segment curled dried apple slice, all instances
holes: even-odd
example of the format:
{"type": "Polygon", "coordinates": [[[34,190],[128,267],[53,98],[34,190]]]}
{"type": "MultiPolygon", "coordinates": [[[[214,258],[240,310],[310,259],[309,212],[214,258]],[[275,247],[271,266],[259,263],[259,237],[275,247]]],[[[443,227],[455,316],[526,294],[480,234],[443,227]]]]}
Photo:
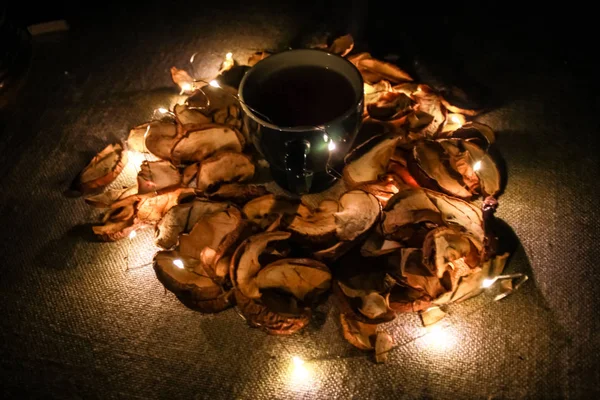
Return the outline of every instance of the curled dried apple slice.
{"type": "Polygon", "coordinates": [[[299,300],[310,303],[314,300],[321,294],[329,289],[331,281],[331,273],[325,264],[311,259],[286,258],[274,262],[266,266],[259,271],[256,277],[256,284],[259,290],[268,289],[276,289],[291,294],[299,300]]]}
{"type": "Polygon", "coordinates": [[[385,332],[378,332],[376,337],[375,344],[375,359],[377,363],[382,363],[386,362],[388,358],[388,354],[392,349],[394,345],[394,341],[391,335],[385,332]]]}
{"type": "Polygon", "coordinates": [[[143,161],[140,167],[140,171],[137,176],[138,192],[140,194],[155,192],[175,187],[181,185],[182,179],[181,175],[176,167],[172,165],[169,161],[143,161]]]}
{"type": "Polygon", "coordinates": [[[227,290],[213,279],[206,270],[201,261],[196,259],[179,254],[177,251],[160,251],[155,255],[153,263],[154,269],[157,277],[167,290],[172,291],[182,303],[190,308],[206,313],[214,313],[219,312],[233,305],[234,303],[231,291],[227,290]]]}
{"type": "MultiPolygon", "coordinates": [[[[454,196],[462,198],[469,198],[473,197],[473,193],[466,188],[461,175],[456,170],[452,168],[448,155],[445,151],[443,145],[436,141],[428,140],[417,142],[413,149],[413,156],[417,165],[409,164],[410,170],[414,171],[417,166],[429,179],[433,180],[435,185],[440,187],[444,191],[454,196]]],[[[423,175],[418,173],[412,173],[418,179],[423,175]]],[[[425,178],[420,180],[423,185],[427,183],[425,178]]]]}
{"type": "Polygon", "coordinates": [[[164,249],[168,249],[174,247],[178,243],[180,234],[190,232],[199,219],[207,215],[223,211],[229,207],[226,203],[207,201],[197,199],[191,202],[177,205],[171,208],[160,221],[157,225],[155,232],[156,244],[164,249]]]}
{"type": "Polygon", "coordinates": [[[446,118],[446,111],[441,102],[440,98],[432,89],[425,85],[419,85],[419,90],[413,92],[412,96],[417,103],[416,110],[423,112],[431,116],[431,121],[423,128],[419,132],[423,134],[426,137],[435,137],[440,129],[446,118]]]}
{"type": "MultiPolygon", "coordinates": [[[[189,234],[181,234],[179,240],[179,250],[180,254],[197,259],[202,260],[205,266],[211,268],[214,272],[216,264],[219,260],[230,248],[238,239],[245,225],[240,212],[236,207],[231,206],[224,210],[206,215],[200,218],[193,227],[189,234]]],[[[224,275],[218,278],[224,278],[224,275]]]]}
{"type": "Polygon", "coordinates": [[[163,160],[171,160],[171,153],[173,148],[179,139],[176,125],[171,122],[165,121],[152,121],[147,125],[147,129],[144,133],[145,139],[145,147],[150,153],[163,160]]]}
{"type": "Polygon", "coordinates": [[[221,185],[215,192],[207,193],[206,194],[209,199],[217,201],[229,201],[238,204],[243,205],[256,198],[267,195],[269,193],[265,186],[253,184],[247,184],[231,183],[221,185]]]}
{"type": "Polygon", "coordinates": [[[501,189],[501,179],[500,172],[495,162],[489,154],[476,145],[467,141],[463,141],[463,145],[473,161],[473,169],[478,176],[482,193],[487,196],[495,196],[499,194],[501,189]]]}
{"type": "Polygon", "coordinates": [[[483,246],[481,242],[455,228],[444,227],[440,227],[429,232],[424,242],[423,249],[423,262],[435,276],[441,279],[446,271],[449,271],[453,283],[461,276],[470,274],[470,269],[477,267],[481,264],[481,253],[483,246]]]}
{"type": "Polygon", "coordinates": [[[325,200],[320,203],[318,208],[308,215],[295,215],[286,229],[292,232],[296,238],[302,241],[315,244],[326,243],[335,238],[336,230],[337,226],[335,220],[335,215],[339,210],[339,205],[337,201],[331,200],[325,200]]]}
{"type": "Polygon", "coordinates": [[[205,191],[213,187],[222,183],[241,182],[251,179],[254,175],[255,171],[255,167],[250,157],[244,154],[229,152],[222,152],[201,162],[197,176],[197,189],[201,191],[205,191]]]}
{"type": "Polygon", "coordinates": [[[375,340],[377,332],[377,324],[367,324],[354,319],[350,316],[344,314],[340,314],[340,320],[344,338],[355,347],[362,350],[370,350],[374,348],[373,343],[375,340]]]}
{"type": "Polygon", "coordinates": [[[351,52],[354,47],[354,42],[353,37],[349,34],[340,37],[334,40],[332,44],[329,48],[328,51],[331,53],[339,55],[342,57],[344,57],[351,52]]]}
{"type": "Polygon", "coordinates": [[[129,196],[137,193],[137,186],[132,186],[132,187],[120,189],[108,190],[102,193],[95,195],[86,197],[85,202],[90,205],[97,208],[108,208],[114,203],[129,196]]]}
{"type": "Polygon", "coordinates": [[[256,280],[256,276],[262,267],[260,258],[263,253],[273,252],[273,242],[277,242],[286,241],[292,235],[288,232],[268,232],[252,236],[244,241],[236,250],[231,261],[230,276],[233,283],[241,292],[244,296],[250,299],[257,299],[261,297],[256,280]]]}
{"type": "Polygon", "coordinates": [[[263,329],[269,334],[278,335],[289,335],[298,331],[308,324],[311,316],[310,310],[304,310],[300,315],[292,316],[285,315],[272,311],[263,304],[247,297],[238,289],[234,290],[237,307],[250,326],[263,329]]]}
{"type": "Polygon", "coordinates": [[[384,174],[391,157],[394,152],[398,139],[396,135],[375,136],[353,150],[345,159],[346,165],[343,172],[344,179],[351,185],[356,185],[363,182],[373,181],[378,179],[380,175],[384,174]]]}
{"type": "Polygon", "coordinates": [[[91,161],[83,170],[76,181],[77,188],[83,193],[88,193],[103,188],[115,180],[124,168],[127,162],[127,151],[123,143],[110,144],[94,157],[91,161]]]}
{"type": "Polygon", "coordinates": [[[336,226],[336,234],[339,239],[345,241],[352,241],[360,237],[370,229],[378,221],[381,211],[381,207],[377,199],[371,194],[361,190],[352,190],[345,193],[340,197],[339,202],[341,210],[334,215],[336,226]]]}
{"type": "Polygon", "coordinates": [[[290,220],[297,216],[305,218],[311,216],[311,210],[298,200],[286,198],[272,194],[268,194],[254,199],[250,201],[243,207],[243,211],[247,218],[254,223],[264,229],[276,222],[283,219],[285,223],[289,223],[290,220]]]}
{"type": "Polygon", "coordinates": [[[223,125],[213,124],[200,125],[193,130],[188,131],[172,148],[171,157],[176,164],[191,162],[198,162],[214,155],[220,151],[242,152],[243,144],[243,140],[240,134],[232,128],[223,125]]]}

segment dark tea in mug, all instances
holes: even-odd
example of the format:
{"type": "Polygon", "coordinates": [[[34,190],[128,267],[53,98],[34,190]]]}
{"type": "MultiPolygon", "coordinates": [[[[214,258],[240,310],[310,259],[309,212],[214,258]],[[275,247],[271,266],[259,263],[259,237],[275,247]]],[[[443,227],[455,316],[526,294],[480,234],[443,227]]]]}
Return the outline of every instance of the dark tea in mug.
{"type": "Polygon", "coordinates": [[[284,189],[298,195],[317,192],[327,189],[341,176],[345,156],[351,147],[362,122],[364,86],[361,74],[352,63],[341,57],[323,51],[311,49],[297,49],[272,55],[260,61],[245,74],[240,84],[238,94],[245,115],[244,120],[252,141],[256,148],[269,163],[271,173],[275,182],[284,189]]]}
{"type": "Polygon", "coordinates": [[[348,79],[341,74],[328,68],[317,66],[292,66],[274,72],[266,78],[261,87],[261,92],[246,97],[246,102],[262,115],[266,117],[274,124],[284,127],[313,126],[321,125],[341,116],[350,109],[355,101],[354,89],[348,79]]]}

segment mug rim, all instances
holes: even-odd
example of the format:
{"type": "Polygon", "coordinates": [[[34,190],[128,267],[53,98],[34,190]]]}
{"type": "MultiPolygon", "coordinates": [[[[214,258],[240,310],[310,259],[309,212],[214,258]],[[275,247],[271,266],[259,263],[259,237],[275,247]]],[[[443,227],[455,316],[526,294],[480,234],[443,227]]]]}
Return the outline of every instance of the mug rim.
{"type": "Polygon", "coordinates": [[[238,98],[243,111],[256,122],[268,128],[280,131],[291,132],[305,132],[309,130],[317,130],[324,129],[326,126],[334,124],[344,120],[355,111],[358,106],[362,103],[364,98],[362,92],[364,89],[364,81],[360,72],[353,63],[342,57],[324,50],[314,49],[293,49],[277,53],[259,61],[244,75],[240,83],[238,91],[238,98]],[[356,102],[353,102],[353,105],[341,115],[320,125],[288,126],[280,126],[266,121],[260,117],[247,106],[243,95],[243,91],[245,84],[253,69],[265,62],[273,62],[273,57],[291,53],[291,52],[300,53],[300,52],[317,53],[322,55],[331,56],[343,61],[351,66],[360,82],[360,93],[356,102]]]}

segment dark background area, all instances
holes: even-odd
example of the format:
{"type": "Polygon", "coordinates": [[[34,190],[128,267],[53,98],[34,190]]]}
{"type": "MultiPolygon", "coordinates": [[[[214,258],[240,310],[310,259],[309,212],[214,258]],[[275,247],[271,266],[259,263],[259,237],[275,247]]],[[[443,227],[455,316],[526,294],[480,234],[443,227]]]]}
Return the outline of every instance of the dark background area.
{"type": "MultiPolygon", "coordinates": [[[[383,2],[301,2],[271,5],[266,2],[149,2],[135,6],[112,1],[92,3],[7,4],[9,18],[22,26],[53,19],[66,18],[71,28],[68,32],[33,37],[31,66],[19,90],[0,113],[0,255],[0,315],[0,393],[6,397],[101,398],[592,398],[598,396],[600,336],[596,302],[598,297],[598,158],[599,110],[594,17],[583,11],[575,18],[497,14],[495,9],[460,11],[454,16],[433,16],[429,3],[395,10],[383,8],[383,2]],[[509,181],[497,215],[510,226],[519,243],[507,270],[527,273],[531,278],[518,293],[496,304],[481,297],[458,307],[449,317],[457,343],[448,351],[434,352],[415,339],[420,328],[416,316],[401,316],[391,329],[404,343],[383,367],[343,342],[335,308],[327,305],[319,322],[294,338],[276,338],[248,328],[232,309],[216,316],[203,316],[186,309],[162,289],[150,268],[124,272],[124,258],[131,253],[127,243],[90,243],[87,233],[95,214],[81,200],[65,197],[65,190],[90,157],[112,139],[126,137],[129,128],[150,118],[151,111],[176,94],[167,71],[173,65],[185,67],[190,55],[198,51],[204,70],[215,69],[227,50],[239,55],[266,48],[279,49],[305,42],[328,31],[334,36],[349,31],[357,37],[357,46],[381,57],[396,54],[399,64],[441,91],[458,85],[469,94],[464,102],[489,105],[491,110],[478,118],[498,132],[498,146],[507,161],[509,181]],[[279,371],[285,370],[291,353],[317,359],[318,383],[301,390],[288,386],[279,371]]],[[[134,244],[139,262],[148,262],[142,238],[134,244]]]]}

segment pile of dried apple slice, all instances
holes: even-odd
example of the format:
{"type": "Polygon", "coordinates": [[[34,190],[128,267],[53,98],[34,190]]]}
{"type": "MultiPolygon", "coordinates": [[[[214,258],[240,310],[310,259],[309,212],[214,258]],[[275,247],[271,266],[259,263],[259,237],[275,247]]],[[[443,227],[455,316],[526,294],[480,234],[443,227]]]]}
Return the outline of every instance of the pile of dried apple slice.
{"type": "MultiPolygon", "coordinates": [[[[251,145],[232,87],[199,86],[185,71],[172,68],[173,79],[183,90],[193,88],[185,104],[178,104],[164,117],[132,128],[127,142],[106,146],[77,178],[77,187],[86,194],[103,189],[115,179],[127,163],[127,149],[148,154],[139,167],[136,186],[89,195],[85,202],[106,211],[94,231],[102,240],[117,240],[144,226],[154,227],[156,245],[162,248],[153,259],[158,280],[185,305],[204,313],[214,313],[235,306],[250,325],[278,335],[295,333],[309,323],[312,310],[332,293],[341,312],[340,319],[344,337],[358,349],[374,349],[377,362],[385,361],[394,339],[380,325],[392,321],[398,312],[423,312],[429,322],[443,314],[438,307],[479,294],[482,280],[502,273],[507,254],[496,255],[497,238],[493,234],[493,215],[503,183],[496,159],[492,156],[495,136],[490,127],[466,119],[478,112],[452,106],[428,86],[415,83],[410,75],[395,65],[375,59],[368,53],[351,54],[355,46],[349,34],[323,47],[347,57],[362,73],[365,83],[364,121],[359,137],[368,138],[347,155],[337,196],[321,195],[322,201],[315,206],[309,199],[268,192],[264,185],[254,182],[259,158],[251,145]],[[476,202],[482,197],[486,212],[476,202]]],[[[250,65],[270,55],[264,51],[249,58],[250,65]]]]}

